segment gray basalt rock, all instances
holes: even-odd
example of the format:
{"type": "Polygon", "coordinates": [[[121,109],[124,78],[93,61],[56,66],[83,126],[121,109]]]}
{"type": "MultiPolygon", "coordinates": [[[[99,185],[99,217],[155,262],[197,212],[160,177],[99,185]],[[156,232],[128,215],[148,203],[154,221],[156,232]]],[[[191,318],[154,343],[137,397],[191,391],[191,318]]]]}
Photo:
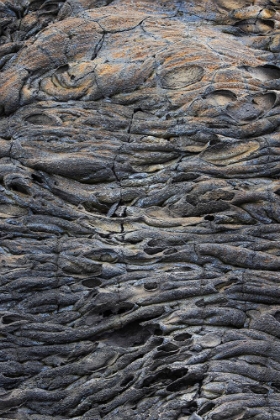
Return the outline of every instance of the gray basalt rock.
{"type": "Polygon", "coordinates": [[[1,419],[34,420],[147,420],[280,420],[280,128],[279,108],[280,102],[280,7],[277,0],[209,0],[205,1],[141,0],[1,0],[0,5],[0,311],[0,415],[1,419]]]}

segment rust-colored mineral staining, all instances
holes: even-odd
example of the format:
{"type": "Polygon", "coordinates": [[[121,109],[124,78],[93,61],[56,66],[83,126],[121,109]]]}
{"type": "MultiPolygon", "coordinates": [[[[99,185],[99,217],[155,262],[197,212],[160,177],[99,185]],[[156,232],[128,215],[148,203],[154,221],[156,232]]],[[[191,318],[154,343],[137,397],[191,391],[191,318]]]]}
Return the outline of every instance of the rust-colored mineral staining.
{"type": "Polygon", "coordinates": [[[4,420],[280,420],[280,414],[280,95],[280,6],[278,0],[181,0],[1,0],[0,5],[0,307],[1,325],[0,348],[0,417],[4,420]]]}

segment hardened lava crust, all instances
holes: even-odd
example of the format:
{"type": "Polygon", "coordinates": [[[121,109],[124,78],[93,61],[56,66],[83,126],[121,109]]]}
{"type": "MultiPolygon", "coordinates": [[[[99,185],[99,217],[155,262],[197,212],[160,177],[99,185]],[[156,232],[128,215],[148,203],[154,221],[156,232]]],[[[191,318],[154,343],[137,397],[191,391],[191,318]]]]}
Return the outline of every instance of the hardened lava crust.
{"type": "Polygon", "coordinates": [[[278,0],[65,0],[1,0],[0,6],[0,413],[2,420],[280,420],[280,58],[280,5],[278,0]]]}

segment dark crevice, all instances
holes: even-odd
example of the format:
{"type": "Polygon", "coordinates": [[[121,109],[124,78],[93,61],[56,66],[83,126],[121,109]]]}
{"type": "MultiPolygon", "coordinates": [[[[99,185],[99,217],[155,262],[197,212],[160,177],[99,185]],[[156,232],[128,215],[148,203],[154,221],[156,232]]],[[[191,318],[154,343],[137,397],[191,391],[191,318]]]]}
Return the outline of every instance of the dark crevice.
{"type": "Polygon", "coordinates": [[[44,180],[41,175],[37,174],[32,174],[31,176],[34,181],[40,184],[43,184],[44,182],[44,180]]]}
{"type": "Polygon", "coordinates": [[[214,221],[215,217],[214,215],[206,215],[204,218],[205,220],[210,221],[214,221]]]}
{"type": "Polygon", "coordinates": [[[29,188],[21,184],[14,182],[9,185],[9,186],[12,191],[20,193],[26,195],[30,195],[29,188]]]}
{"type": "Polygon", "coordinates": [[[144,379],[142,383],[142,387],[147,387],[153,384],[160,382],[164,383],[165,382],[175,381],[181,378],[185,375],[187,374],[188,370],[187,368],[183,368],[174,370],[172,370],[169,368],[163,368],[156,373],[144,379]]]}

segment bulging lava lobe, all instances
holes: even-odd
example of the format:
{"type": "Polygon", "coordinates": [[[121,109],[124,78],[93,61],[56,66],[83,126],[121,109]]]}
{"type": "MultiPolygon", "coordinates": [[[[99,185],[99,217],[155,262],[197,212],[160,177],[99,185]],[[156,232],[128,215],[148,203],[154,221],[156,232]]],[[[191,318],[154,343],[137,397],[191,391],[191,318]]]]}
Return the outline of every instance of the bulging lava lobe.
{"type": "Polygon", "coordinates": [[[3,0],[0,6],[0,270],[1,382],[0,409],[2,418],[41,420],[66,419],[142,420],[146,419],[217,420],[249,418],[274,419],[279,418],[279,267],[280,175],[279,158],[279,5],[274,1],[209,0],[205,3],[164,0],[119,0],[13,1],[3,0]]]}

